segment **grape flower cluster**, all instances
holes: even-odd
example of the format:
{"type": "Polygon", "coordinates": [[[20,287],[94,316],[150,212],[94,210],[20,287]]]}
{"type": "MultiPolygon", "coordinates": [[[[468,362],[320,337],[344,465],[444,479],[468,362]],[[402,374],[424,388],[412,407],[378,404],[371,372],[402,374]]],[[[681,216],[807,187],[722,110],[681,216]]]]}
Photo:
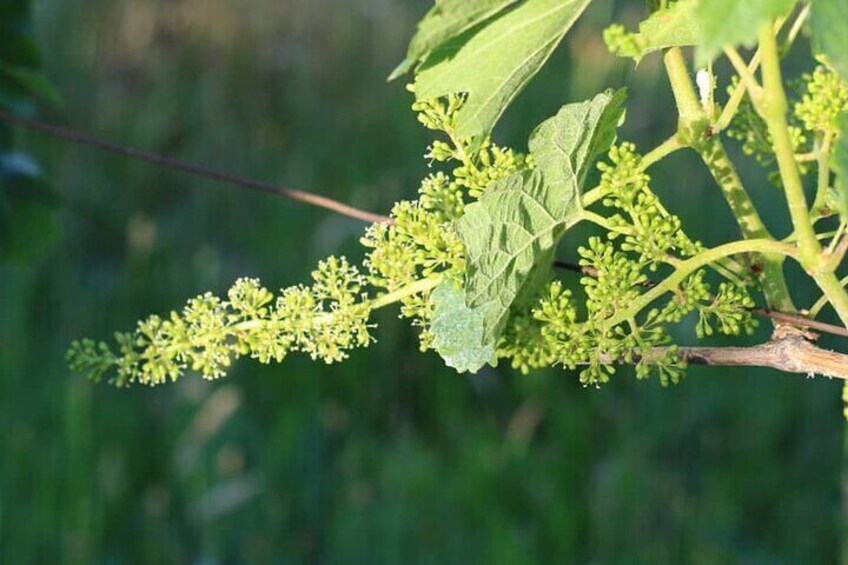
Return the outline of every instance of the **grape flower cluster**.
{"type": "Polygon", "coordinates": [[[559,280],[552,281],[528,315],[514,315],[499,351],[501,356],[511,358],[513,367],[525,371],[557,363],[571,369],[581,368],[580,381],[586,386],[598,386],[609,381],[619,363],[633,364],[638,378],[657,375],[663,385],[678,382],[686,369],[666,328],[680,322],[690,313],[697,312],[696,332],[699,338],[717,333],[735,335],[752,332],[756,325],[750,310],[754,305],[745,281],[721,271],[735,280],[721,281],[713,293],[706,269],[697,270],[671,291],[666,304],[657,307],[632,311],[633,305],[655,285],[647,275],[672,268],[683,259],[698,254],[704,246],[685,235],[678,217],[668,212],[650,188],[650,178],[632,144],[623,143],[610,149],[609,161],[600,163],[602,202],[609,211],[607,237],[592,237],[578,251],[585,275],[580,279],[581,305],[575,292],[559,280]]]}
{"type": "MultiPolygon", "coordinates": [[[[466,268],[465,249],[455,226],[466,206],[492,188],[494,181],[534,168],[533,158],[494,144],[489,137],[462,139],[455,134],[455,116],[465,99],[457,95],[414,104],[420,122],[427,128],[444,133],[448,141],[435,141],[425,156],[440,169],[423,178],[417,200],[401,201],[394,205],[389,220],[371,225],[360,240],[367,251],[360,269],[343,257],[329,257],[312,274],[312,284],[285,288],[276,296],[254,279],[238,279],[223,300],[210,292],[189,300],[182,311],[144,319],[133,332],[116,334],[116,348],[89,340],[74,342],[69,353],[70,366],[98,381],[106,375],[119,386],[135,383],[154,385],[174,380],[191,370],[211,380],[223,376],[237,358],[250,357],[263,363],[280,362],[289,354],[298,352],[330,364],[346,359],[352,349],[366,347],[372,342],[371,310],[398,301],[401,314],[419,328],[421,350],[434,349],[432,291],[440,280],[462,281],[466,268]]],[[[657,375],[663,384],[678,382],[685,368],[666,328],[697,311],[696,332],[702,337],[717,333],[737,335],[755,327],[749,309],[754,305],[745,283],[723,265],[712,266],[727,278],[713,289],[707,269],[696,271],[675,288],[668,289],[665,303],[632,309],[654,285],[648,274],[665,274],[704,248],[685,234],[678,217],[666,210],[650,186],[651,180],[633,143],[613,145],[607,160],[598,165],[606,236],[590,238],[578,251],[584,275],[572,289],[559,279],[544,285],[534,301],[513,311],[496,347],[497,356],[522,372],[555,365],[579,370],[582,384],[596,386],[609,381],[619,363],[633,364],[639,378],[657,375]]]]}
{"type": "MultiPolygon", "coordinates": [[[[840,135],[840,120],[848,111],[848,86],[824,58],[820,58],[820,64],[810,73],[803,74],[795,83],[797,98],[792,106],[789,129],[791,140],[798,158],[798,166],[801,173],[806,174],[811,171],[809,156],[814,156],[826,143],[832,146],[840,135]]],[[[768,178],[775,186],[780,186],[780,176],[777,166],[771,137],[765,122],[756,111],[749,97],[746,95],[727,132],[729,136],[741,142],[743,152],[752,157],[762,166],[769,170],[768,178]]],[[[738,79],[729,86],[729,91],[734,90],[738,84],[738,79]]]]}
{"type": "Polygon", "coordinates": [[[176,380],[190,369],[211,380],[223,376],[235,360],[246,355],[263,363],[280,362],[290,353],[301,352],[330,364],[346,359],[353,348],[366,347],[373,341],[369,317],[374,304],[396,293],[402,315],[421,328],[422,351],[431,348],[429,324],[433,311],[428,288],[418,292],[403,292],[420,281],[440,277],[461,278],[465,268],[464,249],[453,224],[463,213],[466,201],[476,199],[491,182],[529,166],[528,158],[497,146],[488,138],[480,140],[459,139],[454,135],[453,118],[464,100],[459,96],[414,104],[423,125],[446,133],[452,143],[435,142],[427,153],[431,160],[457,163],[450,175],[440,171],[429,175],[421,182],[418,200],[397,202],[388,221],[372,224],[360,240],[368,251],[361,270],[342,257],[323,260],[312,274],[312,286],[299,285],[283,289],[277,298],[255,279],[239,279],[223,300],[209,292],[190,300],[182,310],[165,317],[154,315],[138,323],[136,331],[115,334],[116,347],[86,339],[72,343],[68,356],[70,367],[98,381],[110,373],[109,381],[119,386],[135,383],[154,385],[176,380]],[[367,287],[375,291],[376,298],[369,298],[367,287]]]}

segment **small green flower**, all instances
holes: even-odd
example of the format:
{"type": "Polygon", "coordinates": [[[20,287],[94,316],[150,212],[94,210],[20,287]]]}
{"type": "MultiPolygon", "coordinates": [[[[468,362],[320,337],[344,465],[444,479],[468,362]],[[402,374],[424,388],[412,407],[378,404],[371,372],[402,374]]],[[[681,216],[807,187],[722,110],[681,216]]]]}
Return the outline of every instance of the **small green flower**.
{"type": "Polygon", "coordinates": [[[810,74],[804,75],[803,80],[804,87],[801,99],[794,106],[794,115],[803,125],[807,131],[838,135],[840,131],[839,122],[842,115],[848,111],[848,86],[835,71],[825,65],[820,65],[810,74]]]}

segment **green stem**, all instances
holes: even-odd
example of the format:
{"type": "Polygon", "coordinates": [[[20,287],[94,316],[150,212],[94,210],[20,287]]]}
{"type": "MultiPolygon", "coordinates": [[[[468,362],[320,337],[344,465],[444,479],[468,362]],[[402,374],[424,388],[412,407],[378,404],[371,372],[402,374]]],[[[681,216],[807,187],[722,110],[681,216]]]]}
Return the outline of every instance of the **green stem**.
{"type": "MultiPolygon", "coordinates": [[[[741,83],[755,99],[760,92],[761,87],[757,81],[752,69],[756,69],[753,64],[750,66],[746,65],[741,56],[735,48],[731,46],[725,46],[724,51],[725,55],[731,63],[740,78],[741,83]]],[[[757,54],[761,55],[761,51],[758,49],[757,54]]]]}
{"type": "Polygon", "coordinates": [[[680,119],[680,130],[688,130],[697,122],[705,119],[706,117],[697,94],[694,88],[683,54],[679,48],[671,48],[664,54],[664,61],[668,77],[671,84],[680,119]]]}
{"type": "MultiPolygon", "coordinates": [[[[736,114],[744,98],[746,91],[746,83],[741,79],[731,94],[719,117],[714,124],[714,128],[716,132],[721,131],[727,128],[736,114]]],[[[761,52],[757,50],[746,69],[753,75],[759,67],[761,59],[761,52]]]]}
{"type": "Polygon", "coordinates": [[[428,291],[433,289],[443,282],[443,277],[439,276],[434,276],[414,282],[400,289],[371,300],[370,303],[370,309],[375,310],[392,304],[410,296],[428,291]]]}
{"type": "Polygon", "coordinates": [[[582,195],[581,199],[581,203],[584,209],[589,207],[601,200],[604,196],[604,192],[601,187],[596,187],[592,189],[587,191],[582,195]]]}
{"type": "Polygon", "coordinates": [[[729,256],[745,253],[760,253],[764,255],[777,255],[797,258],[797,251],[793,246],[769,239],[747,239],[722,245],[705,251],[679,264],[674,273],[632,302],[628,308],[617,313],[605,322],[606,327],[610,328],[635,315],[646,308],[654,301],[666,293],[676,288],[689,276],[697,270],[729,256]]]}
{"type": "MultiPolygon", "coordinates": [[[[785,41],[780,50],[782,55],[784,55],[789,51],[797,37],[801,32],[806,21],[811,13],[811,4],[807,4],[799,13],[788,33],[785,41]]],[[[780,26],[777,26],[775,32],[778,32],[780,26]]]]}
{"type": "MultiPolygon", "coordinates": [[[[841,222],[826,250],[826,254],[832,256],[836,253],[840,245],[841,239],[843,235],[848,227],[845,221],[841,222]]],[[[841,262],[842,257],[838,257],[835,261],[834,270],[841,262]]],[[[845,245],[843,242],[841,245],[845,245]]]]}
{"type": "MultiPolygon", "coordinates": [[[[811,319],[816,319],[822,310],[829,302],[827,295],[823,295],[809,308],[807,316],[811,319]]],[[[845,277],[839,281],[840,286],[844,288],[848,283],[848,277],[845,277]]]]}
{"type": "Polygon", "coordinates": [[[607,231],[626,235],[634,232],[626,226],[616,226],[610,223],[608,219],[596,213],[584,209],[576,218],[576,222],[587,221],[595,224],[607,231]]]}
{"type": "Polygon", "coordinates": [[[640,169],[643,171],[670,154],[685,147],[685,144],[681,141],[679,136],[675,133],[658,146],[643,156],[641,160],[641,165],[640,169]]]}
{"type": "MultiPolygon", "coordinates": [[[[697,149],[706,165],[719,187],[736,219],[743,236],[752,239],[773,239],[757,211],[723,145],[718,138],[713,138],[697,149]]],[[[760,255],[759,260],[763,267],[762,280],[763,290],[770,308],[785,312],[795,312],[796,308],[792,300],[783,268],[784,256],[760,255]]]]}
{"type": "Polygon", "coordinates": [[[760,48],[763,53],[763,66],[762,70],[764,93],[756,108],[766,122],[771,136],[793,224],[798,241],[797,245],[801,264],[811,274],[844,325],[848,328],[848,295],[834,272],[836,264],[841,258],[831,260],[823,255],[821,246],[816,236],[804,191],[800,173],[794,155],[794,149],[790,136],[786,116],[788,105],[782,79],[779,54],[775,37],[770,26],[764,26],[760,33],[760,48]]]}
{"type": "Polygon", "coordinates": [[[761,100],[755,104],[766,123],[773,142],[773,146],[785,192],[791,218],[798,240],[798,246],[803,266],[808,270],[813,270],[817,267],[821,253],[821,247],[816,237],[808,207],[799,170],[794,155],[794,148],[789,132],[786,116],[788,105],[783,85],[778,48],[771,23],[762,27],[760,35],[760,48],[763,54],[762,74],[764,91],[761,100]]]}
{"type": "MultiPolygon", "coordinates": [[[[838,234],[838,230],[830,230],[825,232],[817,233],[817,240],[821,241],[834,238],[838,234]]],[[[796,238],[794,232],[780,241],[787,243],[792,243],[796,241],[796,238]]]]}
{"type": "MultiPolygon", "coordinates": [[[[730,123],[738,110],[746,92],[746,85],[741,81],[733,91],[714,126],[716,132],[724,130],[730,123]]],[[[789,49],[801,31],[804,23],[809,15],[811,6],[808,4],[803,8],[794,22],[787,36],[783,49],[784,54],[789,49]]],[[[760,64],[762,54],[758,48],[747,67],[751,74],[756,72],[760,64]]],[[[782,26],[782,20],[775,25],[775,34],[779,31],[782,26]]]]}
{"type": "Polygon", "coordinates": [[[814,278],[819,287],[824,294],[824,298],[829,302],[836,312],[845,327],[848,328],[848,294],[843,285],[834,272],[818,273],[814,278]]]}
{"type": "MultiPolygon", "coordinates": [[[[773,239],[763,222],[725,150],[718,136],[703,135],[707,131],[699,132],[698,123],[706,124],[706,117],[699,102],[684,59],[679,49],[669,49],[665,57],[666,70],[678,105],[681,133],[687,137],[692,148],[698,152],[720,189],[737,221],[743,236],[748,239],[773,239]]],[[[763,291],[770,308],[786,312],[796,312],[783,270],[784,257],[777,255],[763,255],[758,258],[763,267],[763,291]]]]}
{"type": "MultiPolygon", "coordinates": [[[[408,297],[431,290],[438,286],[444,280],[442,276],[435,275],[427,278],[416,281],[395,291],[391,292],[368,301],[370,311],[376,310],[390,305],[400,301],[408,297]]],[[[249,320],[232,325],[230,329],[233,332],[245,331],[275,323],[268,320],[249,320]]],[[[322,324],[331,321],[333,317],[333,312],[327,312],[315,318],[315,324],[322,324]]]]}
{"type": "MultiPolygon", "coordinates": [[[[641,161],[640,170],[644,171],[668,155],[676,151],[685,147],[676,133],[642,157],[641,161]]],[[[597,186],[584,192],[581,198],[581,203],[584,208],[588,208],[599,201],[604,197],[604,193],[601,187],[597,186]]]]}
{"type": "Polygon", "coordinates": [[[816,158],[817,164],[817,189],[813,207],[813,221],[820,219],[826,213],[828,193],[830,182],[830,166],[829,162],[833,139],[833,134],[830,132],[825,132],[819,145],[816,158]]]}

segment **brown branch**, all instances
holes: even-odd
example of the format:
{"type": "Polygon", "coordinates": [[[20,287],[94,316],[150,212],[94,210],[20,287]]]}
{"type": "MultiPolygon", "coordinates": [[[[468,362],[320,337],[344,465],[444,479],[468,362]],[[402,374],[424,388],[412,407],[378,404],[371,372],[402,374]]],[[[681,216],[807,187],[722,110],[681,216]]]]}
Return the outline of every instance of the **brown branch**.
{"type": "MultiPolygon", "coordinates": [[[[848,337],[848,328],[844,327],[817,321],[797,314],[790,314],[763,308],[750,308],[749,311],[754,314],[774,321],[780,324],[790,326],[797,328],[805,328],[819,332],[835,335],[843,337],[848,337]]],[[[577,264],[565,261],[557,260],[553,263],[555,267],[583,274],[592,277],[597,277],[597,271],[590,267],[584,267],[577,264]]],[[[651,288],[657,284],[655,281],[648,280],[641,284],[647,288],[651,288]]]]}
{"type": "Polygon", "coordinates": [[[844,337],[848,337],[848,329],[843,327],[818,321],[796,314],[789,314],[762,308],[753,308],[749,310],[754,314],[771,319],[782,324],[800,328],[807,328],[816,331],[844,337]]]}
{"type": "Polygon", "coordinates": [[[372,223],[387,222],[389,217],[372,213],[359,209],[326,197],[299,190],[279,186],[269,183],[209,169],[183,161],[166,157],[150,152],[105,141],[81,132],[32,119],[18,116],[0,110],[0,120],[23,127],[47,133],[56,137],[87,145],[157,165],[166,167],[194,175],[279,195],[291,199],[329,210],[348,217],[372,223]]]}
{"type": "MultiPolygon", "coordinates": [[[[692,365],[755,367],[771,368],[786,372],[812,376],[817,375],[848,380],[848,355],[819,348],[805,338],[801,332],[789,330],[790,331],[778,331],[773,339],[763,344],[750,347],[682,347],[677,350],[678,358],[692,365]]],[[[650,363],[652,359],[661,359],[666,350],[662,347],[650,351],[643,360],[650,363]]]]}

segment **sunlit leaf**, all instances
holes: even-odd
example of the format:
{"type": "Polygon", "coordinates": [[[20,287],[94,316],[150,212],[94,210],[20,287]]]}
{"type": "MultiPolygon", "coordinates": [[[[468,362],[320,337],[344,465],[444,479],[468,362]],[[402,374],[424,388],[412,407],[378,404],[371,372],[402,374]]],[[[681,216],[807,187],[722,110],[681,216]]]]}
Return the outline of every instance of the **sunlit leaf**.
{"type": "Polygon", "coordinates": [[[435,4],[419,23],[417,32],[410,43],[406,58],[390,75],[389,80],[393,80],[406,73],[435,49],[451,39],[495,16],[518,0],[436,0],[435,4]]]}
{"type": "Polygon", "coordinates": [[[435,50],[424,62],[415,80],[415,93],[418,100],[430,99],[453,93],[466,93],[468,98],[456,117],[456,134],[463,138],[486,133],[491,130],[508,105],[538,71],[591,0],[528,0],[480,30],[473,30],[449,41],[435,50]]]}

